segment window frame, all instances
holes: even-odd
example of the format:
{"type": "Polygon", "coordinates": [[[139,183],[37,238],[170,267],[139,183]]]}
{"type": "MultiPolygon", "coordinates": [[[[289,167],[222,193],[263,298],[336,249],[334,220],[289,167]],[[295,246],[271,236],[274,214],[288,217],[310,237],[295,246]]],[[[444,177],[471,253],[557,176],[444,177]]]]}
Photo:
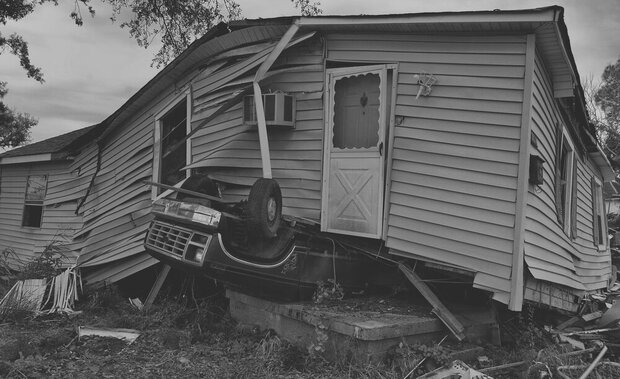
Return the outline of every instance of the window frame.
{"type": "MultiPolygon", "coordinates": [[[[573,223],[577,222],[573,213],[573,201],[576,200],[572,192],[576,190],[574,187],[577,161],[575,154],[576,153],[574,144],[568,132],[566,127],[562,126],[560,153],[559,158],[561,159],[565,145],[568,150],[563,166],[558,168],[560,172],[559,178],[561,178],[563,173],[565,177],[564,183],[559,184],[560,188],[564,185],[564,198],[562,199],[562,218],[561,225],[564,232],[573,238],[577,236],[572,235],[573,223]]],[[[556,163],[560,165],[561,161],[556,163]]]]}
{"type": "Polygon", "coordinates": [[[39,229],[42,227],[44,211],[44,203],[47,192],[48,182],[48,174],[32,174],[27,176],[26,185],[24,196],[24,204],[22,214],[22,218],[21,227],[26,228],[30,228],[39,229]],[[44,185],[42,197],[41,199],[28,199],[29,191],[30,186],[31,188],[31,177],[40,177],[44,178],[45,183],[44,185]],[[34,207],[40,208],[40,213],[38,225],[26,225],[25,222],[30,217],[26,217],[27,213],[27,210],[34,207]]]}
{"type": "MultiPolygon", "coordinates": [[[[188,89],[171,101],[154,116],[154,129],[153,152],[153,166],[152,181],[156,183],[161,183],[162,155],[163,119],[182,102],[186,100],[186,137],[191,131],[192,98],[190,89],[188,89]]],[[[186,139],[186,165],[191,164],[191,139],[186,139]]],[[[151,199],[154,200],[162,196],[167,190],[160,194],[160,189],[156,186],[152,186],[151,193],[151,199]]],[[[186,169],[185,178],[189,177],[191,169],[186,169]]]]}
{"type": "Polygon", "coordinates": [[[593,228],[592,236],[594,245],[597,247],[598,251],[606,251],[609,243],[607,233],[607,217],[605,211],[605,206],[603,198],[603,182],[598,177],[594,176],[592,178],[592,206],[593,228]],[[600,219],[600,223],[596,221],[600,219]]]}

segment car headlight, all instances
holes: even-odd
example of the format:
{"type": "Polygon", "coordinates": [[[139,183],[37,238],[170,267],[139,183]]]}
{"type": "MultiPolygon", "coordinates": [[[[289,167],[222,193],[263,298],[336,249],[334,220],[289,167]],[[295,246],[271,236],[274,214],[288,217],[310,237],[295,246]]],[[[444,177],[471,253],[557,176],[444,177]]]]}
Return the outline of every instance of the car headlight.
{"type": "Polygon", "coordinates": [[[179,220],[196,222],[210,227],[217,228],[219,225],[221,218],[221,212],[215,210],[199,204],[188,203],[167,199],[158,199],[153,203],[152,210],[153,213],[159,214],[179,219],[179,220]]]}

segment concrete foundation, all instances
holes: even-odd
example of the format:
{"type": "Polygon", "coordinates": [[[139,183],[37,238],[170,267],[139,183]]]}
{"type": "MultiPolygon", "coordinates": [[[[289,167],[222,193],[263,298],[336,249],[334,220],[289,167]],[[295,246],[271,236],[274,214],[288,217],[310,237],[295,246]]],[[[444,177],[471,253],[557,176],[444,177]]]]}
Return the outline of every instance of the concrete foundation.
{"type": "MultiPolygon", "coordinates": [[[[241,323],[258,326],[261,330],[272,329],[281,337],[302,348],[320,350],[333,359],[345,356],[363,360],[381,359],[390,349],[402,342],[412,345],[418,343],[436,343],[445,336],[451,334],[441,321],[433,315],[424,316],[416,315],[378,312],[353,312],[326,310],[309,303],[280,303],[266,300],[228,290],[227,295],[230,301],[230,312],[233,318],[241,323]]],[[[481,310],[468,309],[455,312],[457,318],[465,326],[467,339],[473,342],[487,341],[499,344],[499,332],[493,309],[481,310]]]]}

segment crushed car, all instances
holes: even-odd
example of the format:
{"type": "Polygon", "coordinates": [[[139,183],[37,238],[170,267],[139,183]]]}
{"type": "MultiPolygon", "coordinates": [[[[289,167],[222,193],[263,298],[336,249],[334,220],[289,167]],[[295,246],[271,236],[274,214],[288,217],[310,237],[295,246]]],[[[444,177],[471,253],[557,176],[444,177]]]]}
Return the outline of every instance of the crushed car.
{"type": "Polygon", "coordinates": [[[361,292],[380,286],[390,285],[391,267],[365,253],[363,248],[348,246],[336,236],[320,232],[317,226],[295,219],[283,217],[281,190],[276,180],[261,178],[254,183],[246,200],[233,203],[223,200],[217,184],[206,175],[192,175],[178,188],[156,183],[151,184],[172,190],[173,195],[156,200],[152,207],[153,218],[144,242],[146,250],[155,258],[175,268],[204,275],[221,282],[229,287],[257,296],[289,301],[307,300],[311,298],[319,283],[338,283],[346,293],[361,292]]]}

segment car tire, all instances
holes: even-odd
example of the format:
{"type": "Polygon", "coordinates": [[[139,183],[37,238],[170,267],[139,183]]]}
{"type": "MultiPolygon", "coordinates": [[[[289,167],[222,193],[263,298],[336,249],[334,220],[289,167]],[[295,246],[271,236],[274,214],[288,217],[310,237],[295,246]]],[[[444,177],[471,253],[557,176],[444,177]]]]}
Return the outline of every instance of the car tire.
{"type": "Polygon", "coordinates": [[[282,197],[280,187],[276,180],[272,179],[260,178],[253,185],[250,191],[247,204],[248,216],[248,231],[250,235],[261,238],[272,238],[276,236],[281,223],[282,201],[282,197]]]}

